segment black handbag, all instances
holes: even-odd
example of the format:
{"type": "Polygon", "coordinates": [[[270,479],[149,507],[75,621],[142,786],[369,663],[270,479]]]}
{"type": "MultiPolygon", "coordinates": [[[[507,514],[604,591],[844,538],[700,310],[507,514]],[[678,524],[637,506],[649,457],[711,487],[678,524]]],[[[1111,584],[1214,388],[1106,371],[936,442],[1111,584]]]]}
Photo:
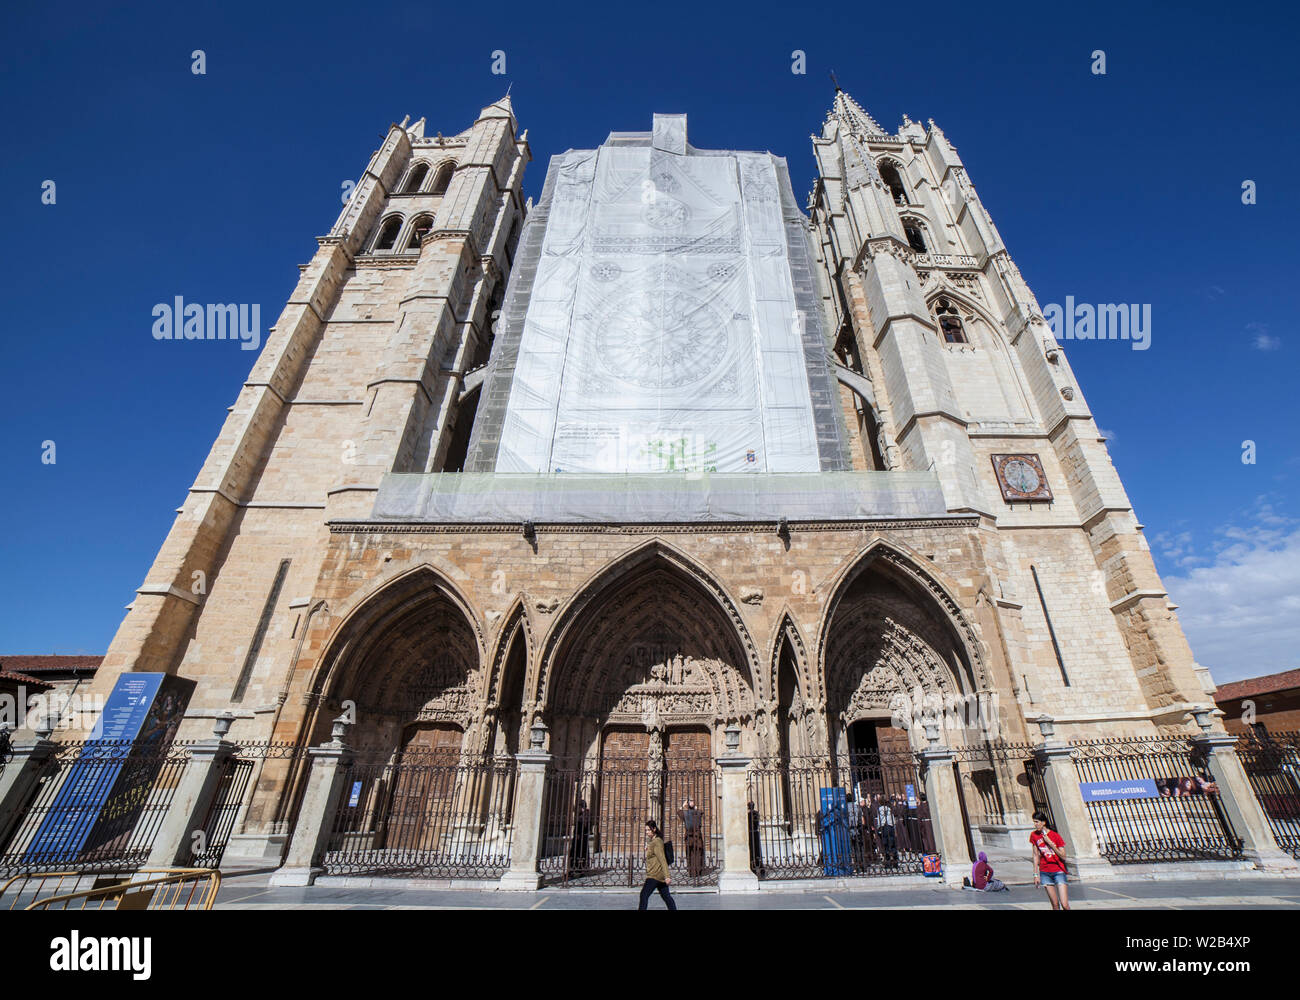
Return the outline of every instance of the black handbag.
{"type": "Polygon", "coordinates": [[[664,855],[666,863],[670,866],[674,863],[675,857],[673,843],[670,841],[665,840],[663,844],[664,855]]]}

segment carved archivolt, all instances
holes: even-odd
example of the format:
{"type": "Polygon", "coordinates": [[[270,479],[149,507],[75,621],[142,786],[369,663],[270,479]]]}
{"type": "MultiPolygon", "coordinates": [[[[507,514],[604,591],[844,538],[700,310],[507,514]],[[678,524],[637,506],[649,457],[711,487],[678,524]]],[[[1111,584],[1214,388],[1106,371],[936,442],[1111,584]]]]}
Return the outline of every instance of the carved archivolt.
{"type": "Polygon", "coordinates": [[[756,708],[753,692],[743,673],[746,654],[720,611],[702,606],[699,593],[667,569],[659,568],[643,573],[608,596],[566,644],[563,666],[556,672],[546,707],[554,714],[646,723],[653,730],[663,718],[710,723],[752,719],[756,708]]]}

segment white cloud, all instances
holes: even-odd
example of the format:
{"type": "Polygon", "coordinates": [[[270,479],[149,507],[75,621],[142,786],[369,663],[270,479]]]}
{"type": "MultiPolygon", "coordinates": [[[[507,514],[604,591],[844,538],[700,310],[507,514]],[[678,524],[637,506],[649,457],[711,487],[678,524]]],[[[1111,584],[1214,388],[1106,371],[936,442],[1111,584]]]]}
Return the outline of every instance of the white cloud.
{"type": "Polygon", "coordinates": [[[1211,564],[1189,568],[1180,535],[1164,552],[1186,570],[1182,574],[1164,579],[1198,663],[1209,668],[1218,683],[1294,669],[1300,662],[1300,529],[1300,523],[1277,512],[1261,497],[1246,528],[1231,524],[1220,530],[1211,564]]]}
{"type": "Polygon", "coordinates": [[[1252,342],[1255,349],[1262,351],[1273,351],[1281,348],[1281,342],[1280,338],[1269,333],[1269,325],[1265,323],[1252,322],[1246,324],[1246,330],[1254,335],[1252,342]]]}

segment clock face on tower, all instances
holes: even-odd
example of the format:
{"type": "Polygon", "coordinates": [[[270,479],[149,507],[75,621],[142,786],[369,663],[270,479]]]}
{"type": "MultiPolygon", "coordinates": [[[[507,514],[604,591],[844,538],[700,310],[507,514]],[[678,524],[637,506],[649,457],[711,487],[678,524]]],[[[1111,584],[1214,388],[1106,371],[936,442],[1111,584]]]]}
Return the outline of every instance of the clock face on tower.
{"type": "Polygon", "coordinates": [[[991,455],[995,473],[1005,501],[1050,501],[1054,498],[1048,486],[1039,457],[1035,454],[1004,455],[991,455]]]}

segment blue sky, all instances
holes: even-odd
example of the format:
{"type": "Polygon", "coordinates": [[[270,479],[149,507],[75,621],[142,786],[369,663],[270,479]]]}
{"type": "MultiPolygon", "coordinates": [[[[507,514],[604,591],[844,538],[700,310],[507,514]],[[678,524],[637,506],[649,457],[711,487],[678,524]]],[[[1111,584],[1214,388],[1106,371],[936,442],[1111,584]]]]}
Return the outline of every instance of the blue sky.
{"type": "Polygon", "coordinates": [[[1126,485],[1198,657],[1220,681],[1295,667],[1300,635],[1300,582],[1295,311],[1297,187],[1295,8],[1216,4],[934,5],[737,6],[603,5],[575,18],[532,6],[390,3],[377,7],[323,3],[100,6],[53,2],[7,13],[0,91],[6,151],[0,162],[5,221],[3,346],[0,652],[104,652],[256,357],[228,342],[159,343],[150,336],[152,305],[173,300],[261,303],[263,327],[273,324],[298,275],[338,213],[343,181],[356,178],[392,121],[427,116],[430,131],[459,132],[508,86],[535,156],[524,185],[536,197],[550,154],[598,144],[610,130],[645,130],[654,111],[688,113],[691,141],[704,147],[770,150],[787,158],[800,197],[812,185],[811,143],[832,97],[828,71],[891,131],[905,114],[945,129],[1039,302],[1150,303],[1152,348],[1138,352],[1116,341],[1064,345],[1126,485]],[[205,50],[207,75],[190,73],[192,50],[205,50]],[[1241,204],[1243,180],[1258,184],[1258,204],[1241,204]],[[492,51],[506,52],[506,76],[491,74],[492,51]],[[57,204],[41,204],[41,183],[56,181],[57,204]],[[807,75],[791,73],[793,50],[806,52],[807,75]],[[1091,73],[1093,50],[1106,51],[1106,75],[1091,73]],[[1255,441],[1256,464],[1241,463],[1244,440],[1255,441]],[[40,461],[45,440],[56,442],[56,464],[40,461]]]}

